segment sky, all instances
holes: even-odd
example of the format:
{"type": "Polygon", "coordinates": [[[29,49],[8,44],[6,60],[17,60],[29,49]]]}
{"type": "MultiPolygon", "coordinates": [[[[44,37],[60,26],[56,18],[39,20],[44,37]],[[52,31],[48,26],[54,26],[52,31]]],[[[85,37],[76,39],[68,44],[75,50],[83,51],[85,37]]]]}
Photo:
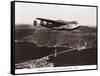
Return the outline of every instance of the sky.
{"type": "Polygon", "coordinates": [[[59,20],[70,21],[76,21],[81,25],[92,26],[96,26],[96,7],[91,7],[77,6],[61,5],[57,5],[45,4],[29,3],[22,3],[16,2],[15,5],[15,24],[32,24],[35,19],[38,18],[43,18],[55,20],[59,20]]]}

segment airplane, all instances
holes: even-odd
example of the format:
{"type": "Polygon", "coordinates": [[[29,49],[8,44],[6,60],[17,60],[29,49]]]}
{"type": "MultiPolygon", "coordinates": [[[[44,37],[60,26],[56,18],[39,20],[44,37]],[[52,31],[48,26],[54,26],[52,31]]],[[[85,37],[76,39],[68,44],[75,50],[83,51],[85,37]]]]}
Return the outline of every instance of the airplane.
{"type": "MultiPolygon", "coordinates": [[[[57,20],[53,20],[40,18],[37,18],[35,19],[40,20],[40,25],[44,27],[49,28],[55,30],[72,30],[76,29],[80,27],[77,21],[67,21],[57,20]]],[[[35,24],[34,26],[36,26],[35,24]]],[[[35,22],[36,22],[36,21],[35,20],[35,22]]]]}

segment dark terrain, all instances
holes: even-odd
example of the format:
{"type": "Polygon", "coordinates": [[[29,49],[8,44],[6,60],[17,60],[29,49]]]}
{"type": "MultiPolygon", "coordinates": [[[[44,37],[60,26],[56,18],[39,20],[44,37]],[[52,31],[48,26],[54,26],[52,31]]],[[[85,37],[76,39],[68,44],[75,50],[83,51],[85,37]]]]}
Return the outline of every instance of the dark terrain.
{"type": "Polygon", "coordinates": [[[15,63],[19,63],[24,62],[30,60],[38,59],[40,58],[54,53],[54,49],[56,48],[58,53],[59,52],[69,49],[74,48],[76,48],[78,45],[79,47],[83,46],[86,48],[80,51],[76,50],[71,51],[61,54],[57,55],[57,57],[52,56],[51,58],[50,56],[49,62],[55,63],[54,64],[54,66],[69,66],[74,65],[72,66],[79,65],[90,65],[97,64],[97,59],[96,61],[97,53],[97,40],[96,29],[95,27],[81,26],[77,29],[72,31],[58,31],[45,28],[40,27],[35,30],[32,26],[26,25],[18,25],[20,26],[16,26],[15,33],[16,34],[15,39],[16,39],[15,44],[15,63]]]}

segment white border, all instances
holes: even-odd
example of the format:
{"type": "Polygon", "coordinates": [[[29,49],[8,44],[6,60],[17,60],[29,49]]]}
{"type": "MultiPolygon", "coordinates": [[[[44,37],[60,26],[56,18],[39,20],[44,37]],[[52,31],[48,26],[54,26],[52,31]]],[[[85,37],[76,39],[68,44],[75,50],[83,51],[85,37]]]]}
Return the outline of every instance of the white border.
{"type": "Polygon", "coordinates": [[[80,66],[75,66],[61,67],[53,67],[41,68],[27,69],[17,69],[15,70],[15,74],[19,74],[23,73],[21,74],[26,73],[38,73],[42,72],[40,73],[45,72],[49,72],[62,71],[68,71],[77,70],[81,70],[92,69],[96,69],[97,67],[97,65],[84,65],[80,66]]]}

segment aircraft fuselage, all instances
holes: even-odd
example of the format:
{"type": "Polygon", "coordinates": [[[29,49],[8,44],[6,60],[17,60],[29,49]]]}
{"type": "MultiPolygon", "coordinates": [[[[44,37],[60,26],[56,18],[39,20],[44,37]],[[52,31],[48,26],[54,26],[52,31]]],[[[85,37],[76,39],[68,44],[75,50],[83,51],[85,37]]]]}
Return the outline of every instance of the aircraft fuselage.
{"type": "Polygon", "coordinates": [[[73,30],[79,27],[79,24],[75,21],[68,21],[56,20],[52,20],[40,18],[35,18],[39,20],[40,20],[40,25],[44,27],[49,28],[56,30],[73,30]]]}

